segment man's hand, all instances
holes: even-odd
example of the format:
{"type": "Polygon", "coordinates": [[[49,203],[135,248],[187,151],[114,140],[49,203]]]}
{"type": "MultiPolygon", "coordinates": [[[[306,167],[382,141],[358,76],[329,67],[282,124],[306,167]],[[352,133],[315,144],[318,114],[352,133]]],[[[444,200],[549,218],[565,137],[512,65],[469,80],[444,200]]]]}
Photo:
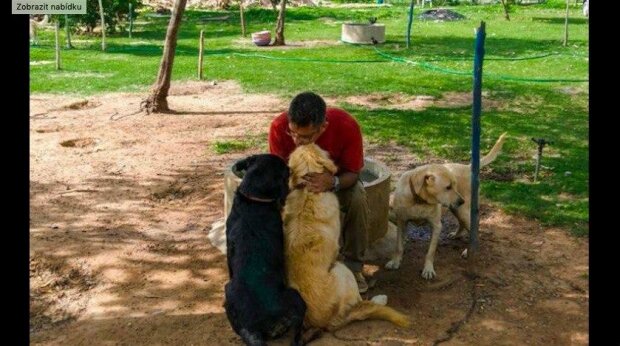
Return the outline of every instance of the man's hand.
{"type": "Polygon", "coordinates": [[[330,191],[333,186],[333,175],[328,172],[322,173],[309,173],[304,176],[303,179],[305,181],[305,185],[308,189],[308,191],[317,193],[320,192],[330,191]]]}

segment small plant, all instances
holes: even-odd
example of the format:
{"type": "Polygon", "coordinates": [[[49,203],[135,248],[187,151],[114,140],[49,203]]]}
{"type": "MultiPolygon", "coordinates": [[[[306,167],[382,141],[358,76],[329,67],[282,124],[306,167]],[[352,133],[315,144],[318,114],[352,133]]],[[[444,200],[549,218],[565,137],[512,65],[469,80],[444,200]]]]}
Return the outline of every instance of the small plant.
{"type": "Polygon", "coordinates": [[[232,152],[241,151],[245,150],[251,147],[251,143],[248,141],[233,140],[229,141],[218,141],[214,143],[212,147],[215,152],[220,155],[232,152]]]}
{"type": "Polygon", "coordinates": [[[215,153],[219,155],[225,154],[233,152],[238,152],[253,148],[259,148],[264,151],[266,148],[266,133],[261,135],[255,136],[249,138],[238,140],[237,139],[233,140],[217,141],[212,145],[212,148],[215,153]]]}

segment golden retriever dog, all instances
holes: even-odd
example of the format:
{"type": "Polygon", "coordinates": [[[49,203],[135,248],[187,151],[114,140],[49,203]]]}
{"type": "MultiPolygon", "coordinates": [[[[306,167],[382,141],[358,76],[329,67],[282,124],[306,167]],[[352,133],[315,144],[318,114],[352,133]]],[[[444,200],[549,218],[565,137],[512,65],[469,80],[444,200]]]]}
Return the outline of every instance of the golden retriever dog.
{"type": "MultiPolygon", "coordinates": [[[[422,277],[426,279],[433,279],[436,275],[434,268],[434,257],[442,225],[441,220],[442,207],[447,207],[457,218],[459,222],[459,229],[448,236],[452,238],[460,237],[470,230],[470,208],[471,188],[470,184],[471,166],[457,163],[447,163],[445,164],[432,164],[424,165],[403,173],[396,186],[390,212],[391,218],[395,220],[397,228],[397,237],[395,252],[390,261],[384,266],[388,269],[398,269],[402,260],[404,236],[404,232],[408,221],[430,223],[432,230],[430,244],[425,259],[422,277]]],[[[480,167],[486,166],[495,160],[501,149],[505,140],[506,132],[499,137],[499,138],[489,153],[480,160],[480,167]]],[[[467,250],[464,250],[463,256],[467,256],[467,250]]]]}
{"type": "Polygon", "coordinates": [[[326,170],[335,175],[337,168],[329,158],[328,153],[313,144],[298,146],[288,159],[291,172],[289,183],[292,190],[287,197],[284,210],[285,263],[289,286],[299,291],[307,306],[305,321],[306,326],[332,331],[342,327],[352,321],[372,318],[386,320],[405,328],[410,322],[407,316],[391,308],[384,306],[387,301],[387,296],[378,296],[369,301],[362,300],[353,273],[341,262],[337,261],[339,249],[339,239],[341,230],[339,204],[337,197],[333,192],[313,193],[304,188],[293,189],[301,183],[304,175],[311,172],[320,173],[326,170]]]}

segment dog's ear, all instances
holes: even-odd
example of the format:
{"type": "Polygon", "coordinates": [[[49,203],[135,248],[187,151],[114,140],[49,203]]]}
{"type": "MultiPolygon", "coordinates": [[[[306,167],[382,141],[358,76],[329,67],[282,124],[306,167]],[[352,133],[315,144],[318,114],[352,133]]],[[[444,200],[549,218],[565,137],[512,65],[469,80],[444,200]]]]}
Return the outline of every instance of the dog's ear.
{"type": "Polygon", "coordinates": [[[315,147],[316,151],[316,155],[318,163],[333,175],[337,173],[338,169],[334,162],[330,159],[329,154],[327,151],[321,149],[321,148],[317,146],[315,147]]]}
{"type": "Polygon", "coordinates": [[[238,161],[233,165],[232,170],[235,174],[245,171],[247,171],[250,166],[256,161],[257,157],[255,154],[244,159],[238,161]]]}
{"type": "Polygon", "coordinates": [[[287,183],[289,176],[289,169],[284,160],[272,154],[259,154],[240,161],[235,165],[239,170],[247,169],[238,189],[242,193],[248,196],[266,199],[278,200],[285,199],[288,193],[288,188],[287,183]]]}
{"type": "Polygon", "coordinates": [[[428,193],[425,188],[425,185],[430,186],[434,185],[435,181],[435,176],[431,173],[420,172],[410,178],[409,183],[411,191],[414,196],[416,195],[423,199],[423,200],[428,201],[429,197],[428,193]]]}
{"type": "Polygon", "coordinates": [[[292,190],[295,186],[301,183],[301,178],[308,170],[308,165],[306,161],[301,159],[299,155],[295,154],[295,155],[292,154],[289,158],[288,164],[290,168],[289,188],[292,190]]]}
{"type": "Polygon", "coordinates": [[[334,163],[332,160],[327,157],[323,156],[321,156],[321,162],[320,162],[323,167],[333,175],[337,174],[338,168],[334,163]]]}
{"type": "Polygon", "coordinates": [[[434,174],[429,173],[425,175],[425,183],[429,186],[434,186],[435,184],[436,178],[434,174]]]}
{"type": "Polygon", "coordinates": [[[410,187],[412,194],[416,195],[420,193],[422,189],[426,179],[426,175],[422,172],[418,172],[418,174],[414,174],[410,177],[409,182],[410,187]]]}

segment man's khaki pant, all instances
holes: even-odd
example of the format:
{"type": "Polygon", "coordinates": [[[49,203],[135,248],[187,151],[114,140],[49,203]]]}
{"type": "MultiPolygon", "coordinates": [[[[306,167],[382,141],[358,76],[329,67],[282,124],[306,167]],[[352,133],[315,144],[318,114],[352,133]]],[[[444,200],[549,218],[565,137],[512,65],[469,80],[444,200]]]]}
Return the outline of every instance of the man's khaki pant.
{"type": "Polygon", "coordinates": [[[363,264],[362,258],[368,245],[368,223],[369,207],[366,192],[360,180],[356,184],[347,189],[336,192],[339,201],[341,213],[344,213],[344,218],[341,218],[342,223],[341,242],[341,253],[344,257],[344,262],[346,266],[354,272],[362,272],[363,264]]]}

